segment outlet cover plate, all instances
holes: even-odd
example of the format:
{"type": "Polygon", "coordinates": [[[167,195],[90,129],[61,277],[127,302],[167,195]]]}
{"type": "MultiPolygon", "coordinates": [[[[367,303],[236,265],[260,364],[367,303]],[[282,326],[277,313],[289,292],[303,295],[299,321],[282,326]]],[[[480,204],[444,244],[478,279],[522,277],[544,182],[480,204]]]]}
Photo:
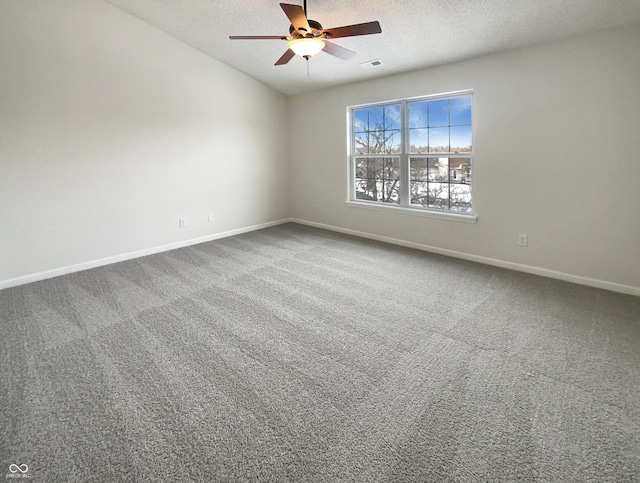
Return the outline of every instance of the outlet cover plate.
{"type": "Polygon", "coordinates": [[[525,247],[528,246],[528,235],[524,234],[519,234],[518,237],[518,245],[521,246],[525,247]]]}

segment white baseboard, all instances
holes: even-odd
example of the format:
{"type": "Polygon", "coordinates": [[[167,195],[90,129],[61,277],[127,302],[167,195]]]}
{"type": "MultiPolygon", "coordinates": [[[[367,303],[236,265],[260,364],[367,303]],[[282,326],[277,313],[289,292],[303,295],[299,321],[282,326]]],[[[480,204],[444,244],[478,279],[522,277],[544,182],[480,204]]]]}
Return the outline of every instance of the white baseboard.
{"type": "Polygon", "coordinates": [[[640,287],[636,287],[602,280],[579,276],[553,270],[455,251],[364,232],[293,218],[287,218],[274,221],[227,231],[196,238],[99,259],[5,280],[0,280],[0,290],[42,280],[97,267],[171,250],[253,231],[291,222],[356,236],[438,254],[546,277],[636,296],[640,296],[640,287]]]}
{"type": "Polygon", "coordinates": [[[249,232],[282,224],[294,221],[288,218],[250,226],[196,238],[144,249],[72,265],[0,281],[0,290],[16,286],[47,279],[80,271],[98,267],[132,259],[179,248],[249,232]]]}
{"type": "Polygon", "coordinates": [[[640,287],[636,287],[602,280],[579,276],[557,271],[486,257],[471,254],[407,241],[329,225],[293,218],[292,222],[346,234],[416,249],[494,266],[532,274],[579,284],[631,295],[640,296],[640,287]]]}

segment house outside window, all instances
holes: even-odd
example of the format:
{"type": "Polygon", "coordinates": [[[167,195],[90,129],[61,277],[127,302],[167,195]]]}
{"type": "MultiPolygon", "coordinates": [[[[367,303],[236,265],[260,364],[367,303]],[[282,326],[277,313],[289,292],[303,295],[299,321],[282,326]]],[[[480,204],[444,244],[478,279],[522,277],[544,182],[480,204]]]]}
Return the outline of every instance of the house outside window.
{"type": "Polygon", "coordinates": [[[472,91],[460,92],[349,108],[349,134],[350,138],[349,167],[349,201],[382,206],[393,206],[422,211],[473,215],[472,192],[472,91]]]}

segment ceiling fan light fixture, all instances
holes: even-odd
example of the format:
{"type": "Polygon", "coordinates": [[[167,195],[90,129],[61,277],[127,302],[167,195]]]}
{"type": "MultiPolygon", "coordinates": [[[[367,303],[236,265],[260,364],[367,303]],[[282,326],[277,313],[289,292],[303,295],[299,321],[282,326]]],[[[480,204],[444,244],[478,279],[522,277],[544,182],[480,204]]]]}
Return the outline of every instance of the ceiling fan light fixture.
{"type": "Polygon", "coordinates": [[[296,54],[301,56],[307,58],[311,57],[320,52],[325,46],[325,42],[318,38],[301,38],[293,40],[288,43],[288,47],[296,54]]]}
{"type": "Polygon", "coordinates": [[[324,29],[319,22],[307,18],[306,11],[306,0],[303,6],[292,4],[280,3],[280,6],[290,22],[289,35],[283,36],[257,36],[253,35],[235,36],[230,36],[230,40],[263,39],[284,40],[288,41],[288,50],[273,64],[277,66],[287,64],[294,56],[299,55],[307,60],[321,51],[345,61],[351,59],[356,53],[332,42],[336,39],[382,33],[382,30],[378,21],[373,21],[328,29],[324,29]]]}

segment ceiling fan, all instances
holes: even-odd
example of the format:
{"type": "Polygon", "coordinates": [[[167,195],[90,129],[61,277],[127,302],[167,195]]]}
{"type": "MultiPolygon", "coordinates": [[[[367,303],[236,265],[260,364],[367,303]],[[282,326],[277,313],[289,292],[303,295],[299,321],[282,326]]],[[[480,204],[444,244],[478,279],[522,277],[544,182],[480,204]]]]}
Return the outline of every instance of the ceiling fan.
{"type": "Polygon", "coordinates": [[[357,53],[328,41],[337,38],[381,33],[381,28],[378,21],[364,23],[326,29],[318,22],[307,18],[306,0],[304,0],[304,7],[292,4],[280,3],[281,8],[290,21],[289,35],[285,36],[229,36],[231,40],[244,39],[271,39],[288,41],[288,49],[274,65],[283,65],[287,63],[297,54],[308,60],[314,55],[321,51],[347,61],[357,53]]]}

